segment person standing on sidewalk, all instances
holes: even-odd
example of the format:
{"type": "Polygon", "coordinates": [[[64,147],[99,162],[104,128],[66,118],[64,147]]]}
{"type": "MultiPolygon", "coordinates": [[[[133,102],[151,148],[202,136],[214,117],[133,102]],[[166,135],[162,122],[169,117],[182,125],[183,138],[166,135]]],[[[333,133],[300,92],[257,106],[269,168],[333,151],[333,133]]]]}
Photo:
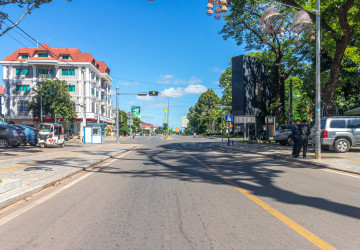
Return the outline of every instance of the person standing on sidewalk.
{"type": "Polygon", "coordinates": [[[293,148],[292,157],[294,158],[298,158],[300,153],[301,147],[301,141],[299,128],[300,122],[300,120],[296,120],[294,124],[291,125],[292,137],[294,143],[293,148]]]}
{"type": "Polygon", "coordinates": [[[301,143],[299,153],[300,153],[302,147],[303,149],[303,158],[306,158],[307,149],[308,145],[309,136],[311,132],[310,133],[310,129],[307,123],[307,120],[303,120],[301,125],[300,128],[300,133],[301,143]]]}

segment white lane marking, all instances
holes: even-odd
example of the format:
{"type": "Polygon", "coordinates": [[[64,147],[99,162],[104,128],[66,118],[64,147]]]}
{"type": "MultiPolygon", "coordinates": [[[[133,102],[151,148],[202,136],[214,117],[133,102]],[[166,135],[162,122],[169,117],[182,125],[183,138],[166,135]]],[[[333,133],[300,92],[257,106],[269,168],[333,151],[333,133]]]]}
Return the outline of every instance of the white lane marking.
{"type": "MultiPolygon", "coordinates": [[[[35,201],[27,206],[22,208],[7,216],[1,219],[0,220],[0,226],[1,226],[21,215],[33,208],[43,203],[58,194],[76,184],[81,181],[85,179],[96,172],[90,172],[92,173],[87,173],[81,177],[64,186],[45,196],[35,201]]],[[[127,155],[133,151],[129,151],[127,152],[105,164],[104,165],[106,166],[119,159],[127,155]]],[[[141,145],[135,148],[133,149],[137,149],[142,146],[141,145]]]]}
{"type": "Polygon", "coordinates": [[[355,178],[359,178],[360,180],[360,175],[353,174],[349,173],[346,173],[341,171],[330,169],[321,169],[321,170],[329,172],[343,175],[355,178]]]}

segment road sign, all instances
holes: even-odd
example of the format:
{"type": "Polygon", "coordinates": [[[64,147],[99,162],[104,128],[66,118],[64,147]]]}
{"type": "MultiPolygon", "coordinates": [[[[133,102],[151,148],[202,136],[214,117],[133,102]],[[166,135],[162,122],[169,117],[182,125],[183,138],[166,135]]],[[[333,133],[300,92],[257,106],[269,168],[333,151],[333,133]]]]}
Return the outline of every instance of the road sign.
{"type": "Polygon", "coordinates": [[[134,115],[132,112],[128,112],[127,114],[127,118],[131,119],[132,117],[133,119],[134,115]]]}
{"type": "Polygon", "coordinates": [[[136,116],[134,117],[139,117],[140,119],[141,113],[141,108],[138,106],[132,106],[131,108],[131,112],[136,116]]]}
{"type": "Polygon", "coordinates": [[[167,112],[169,110],[165,108],[164,111],[165,112],[167,112]]]}
{"type": "Polygon", "coordinates": [[[230,125],[226,125],[226,129],[230,129],[230,125]]]}
{"type": "Polygon", "coordinates": [[[233,120],[233,116],[231,115],[226,115],[225,118],[225,122],[232,122],[233,120]]]}

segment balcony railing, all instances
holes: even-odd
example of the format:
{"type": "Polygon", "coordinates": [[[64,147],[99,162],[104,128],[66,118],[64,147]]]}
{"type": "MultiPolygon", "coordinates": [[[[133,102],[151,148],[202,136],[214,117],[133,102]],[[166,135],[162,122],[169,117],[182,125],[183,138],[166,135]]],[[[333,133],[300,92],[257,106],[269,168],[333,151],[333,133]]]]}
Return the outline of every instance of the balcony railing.
{"type": "Polygon", "coordinates": [[[48,74],[40,74],[39,73],[38,78],[43,79],[53,79],[54,77],[54,75],[48,74]]]}

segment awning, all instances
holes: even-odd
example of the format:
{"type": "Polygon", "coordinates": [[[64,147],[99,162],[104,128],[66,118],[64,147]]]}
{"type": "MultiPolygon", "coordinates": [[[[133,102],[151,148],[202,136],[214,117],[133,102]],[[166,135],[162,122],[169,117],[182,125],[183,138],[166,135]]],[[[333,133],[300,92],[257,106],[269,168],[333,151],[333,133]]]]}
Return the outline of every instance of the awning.
{"type": "Polygon", "coordinates": [[[360,107],[353,109],[345,112],[344,114],[347,115],[360,115],[360,107]]]}

